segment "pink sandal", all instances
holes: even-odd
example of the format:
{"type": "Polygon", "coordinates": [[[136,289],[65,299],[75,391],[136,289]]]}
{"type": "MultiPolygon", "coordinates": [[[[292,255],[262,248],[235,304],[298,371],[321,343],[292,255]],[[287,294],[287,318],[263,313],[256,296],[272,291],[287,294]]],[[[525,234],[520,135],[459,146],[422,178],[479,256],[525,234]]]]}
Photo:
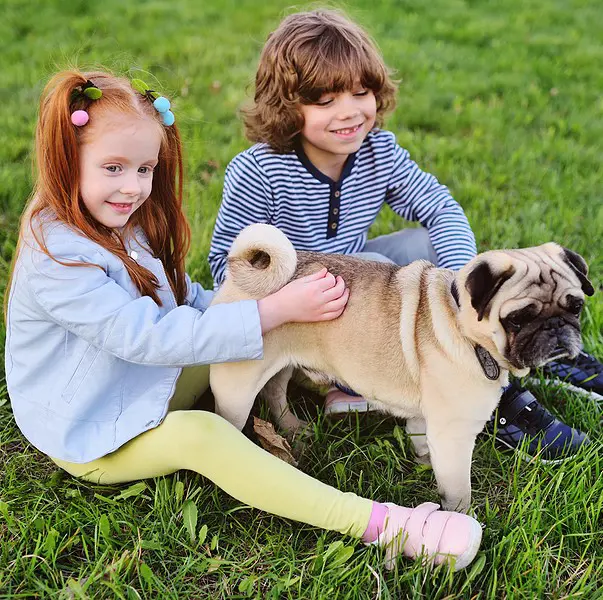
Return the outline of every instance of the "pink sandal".
{"type": "Polygon", "coordinates": [[[456,571],[467,567],[474,559],[479,549],[482,536],[482,528],[477,520],[463,513],[439,510],[439,504],[426,502],[413,509],[399,506],[392,503],[387,503],[388,511],[383,530],[372,544],[378,544],[386,548],[385,568],[390,569],[394,567],[396,555],[401,554],[410,558],[422,557],[426,564],[438,565],[447,562],[456,571]]]}

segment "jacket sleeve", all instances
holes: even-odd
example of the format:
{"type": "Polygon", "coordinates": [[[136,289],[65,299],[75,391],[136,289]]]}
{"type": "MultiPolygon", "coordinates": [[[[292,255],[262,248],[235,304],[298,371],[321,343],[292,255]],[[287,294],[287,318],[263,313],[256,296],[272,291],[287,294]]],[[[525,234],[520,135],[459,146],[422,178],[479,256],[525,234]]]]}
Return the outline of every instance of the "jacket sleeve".
{"type": "Polygon", "coordinates": [[[247,152],[243,152],[235,157],[228,166],[226,170],[223,191],[222,202],[217,216],[208,257],[211,271],[216,287],[224,280],[228,253],[233,242],[242,229],[253,223],[269,223],[272,203],[272,194],[269,181],[261,169],[255,157],[247,152]]]}
{"type": "Polygon", "coordinates": [[[158,305],[148,296],[134,298],[106,273],[106,261],[102,254],[85,243],[71,239],[49,248],[53,256],[63,262],[85,262],[87,266],[65,266],[36,249],[28,253],[30,258],[22,263],[33,298],[45,316],[92,345],[126,361],[147,365],[181,367],[192,365],[262,358],[263,346],[257,301],[244,301],[213,306],[202,312],[190,306],[180,306],[163,315],[158,305]]]}
{"type": "Polygon", "coordinates": [[[187,287],[186,304],[198,310],[203,311],[207,310],[215,294],[214,290],[205,290],[198,282],[193,282],[187,273],[185,276],[187,287]]]}
{"type": "Polygon", "coordinates": [[[452,197],[447,187],[439,183],[433,175],[423,172],[410,157],[408,152],[394,143],[394,162],[391,176],[388,186],[386,201],[394,211],[409,221],[419,221],[427,230],[438,259],[438,266],[458,270],[477,254],[475,238],[463,209],[452,197]]]}

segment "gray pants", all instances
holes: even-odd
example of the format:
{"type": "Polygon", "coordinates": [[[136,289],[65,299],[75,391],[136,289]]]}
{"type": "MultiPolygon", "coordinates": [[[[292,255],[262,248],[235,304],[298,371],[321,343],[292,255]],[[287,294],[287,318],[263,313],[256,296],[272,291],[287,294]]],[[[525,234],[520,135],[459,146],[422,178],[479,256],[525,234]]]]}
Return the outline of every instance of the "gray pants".
{"type": "Polygon", "coordinates": [[[368,241],[362,251],[353,255],[368,260],[383,262],[392,262],[400,266],[405,266],[418,259],[424,259],[437,266],[437,256],[430,240],[427,230],[422,228],[406,229],[397,232],[377,237],[368,241]]]}

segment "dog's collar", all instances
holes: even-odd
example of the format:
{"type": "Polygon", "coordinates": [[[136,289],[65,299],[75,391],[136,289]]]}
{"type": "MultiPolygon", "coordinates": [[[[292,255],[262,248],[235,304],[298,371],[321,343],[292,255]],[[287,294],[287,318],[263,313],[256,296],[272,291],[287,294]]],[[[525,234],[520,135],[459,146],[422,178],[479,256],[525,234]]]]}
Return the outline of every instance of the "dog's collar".
{"type": "MultiPolygon", "coordinates": [[[[501,370],[499,364],[485,348],[478,344],[474,344],[474,350],[479,363],[486,377],[490,380],[495,381],[500,377],[501,370]]],[[[460,308],[460,299],[456,280],[453,280],[450,290],[452,296],[458,308],[460,308]]]]}

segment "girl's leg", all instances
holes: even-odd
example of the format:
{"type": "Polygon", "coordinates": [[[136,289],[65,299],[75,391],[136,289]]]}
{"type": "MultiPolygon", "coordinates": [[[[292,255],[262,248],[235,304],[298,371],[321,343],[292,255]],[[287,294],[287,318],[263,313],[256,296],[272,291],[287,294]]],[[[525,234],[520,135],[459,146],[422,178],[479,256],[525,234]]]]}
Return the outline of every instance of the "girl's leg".
{"type": "Polygon", "coordinates": [[[55,463],[73,475],[98,483],[119,483],[169,474],[181,469],[188,469],[204,475],[233,497],[258,509],[325,529],[338,531],[360,539],[367,528],[373,507],[373,502],[351,493],[344,493],[307,475],[261,449],[250,441],[227,421],[212,413],[201,411],[176,411],[168,414],[160,426],[142,434],[111,454],[86,464],[76,464],[54,459],[55,463]]]}

